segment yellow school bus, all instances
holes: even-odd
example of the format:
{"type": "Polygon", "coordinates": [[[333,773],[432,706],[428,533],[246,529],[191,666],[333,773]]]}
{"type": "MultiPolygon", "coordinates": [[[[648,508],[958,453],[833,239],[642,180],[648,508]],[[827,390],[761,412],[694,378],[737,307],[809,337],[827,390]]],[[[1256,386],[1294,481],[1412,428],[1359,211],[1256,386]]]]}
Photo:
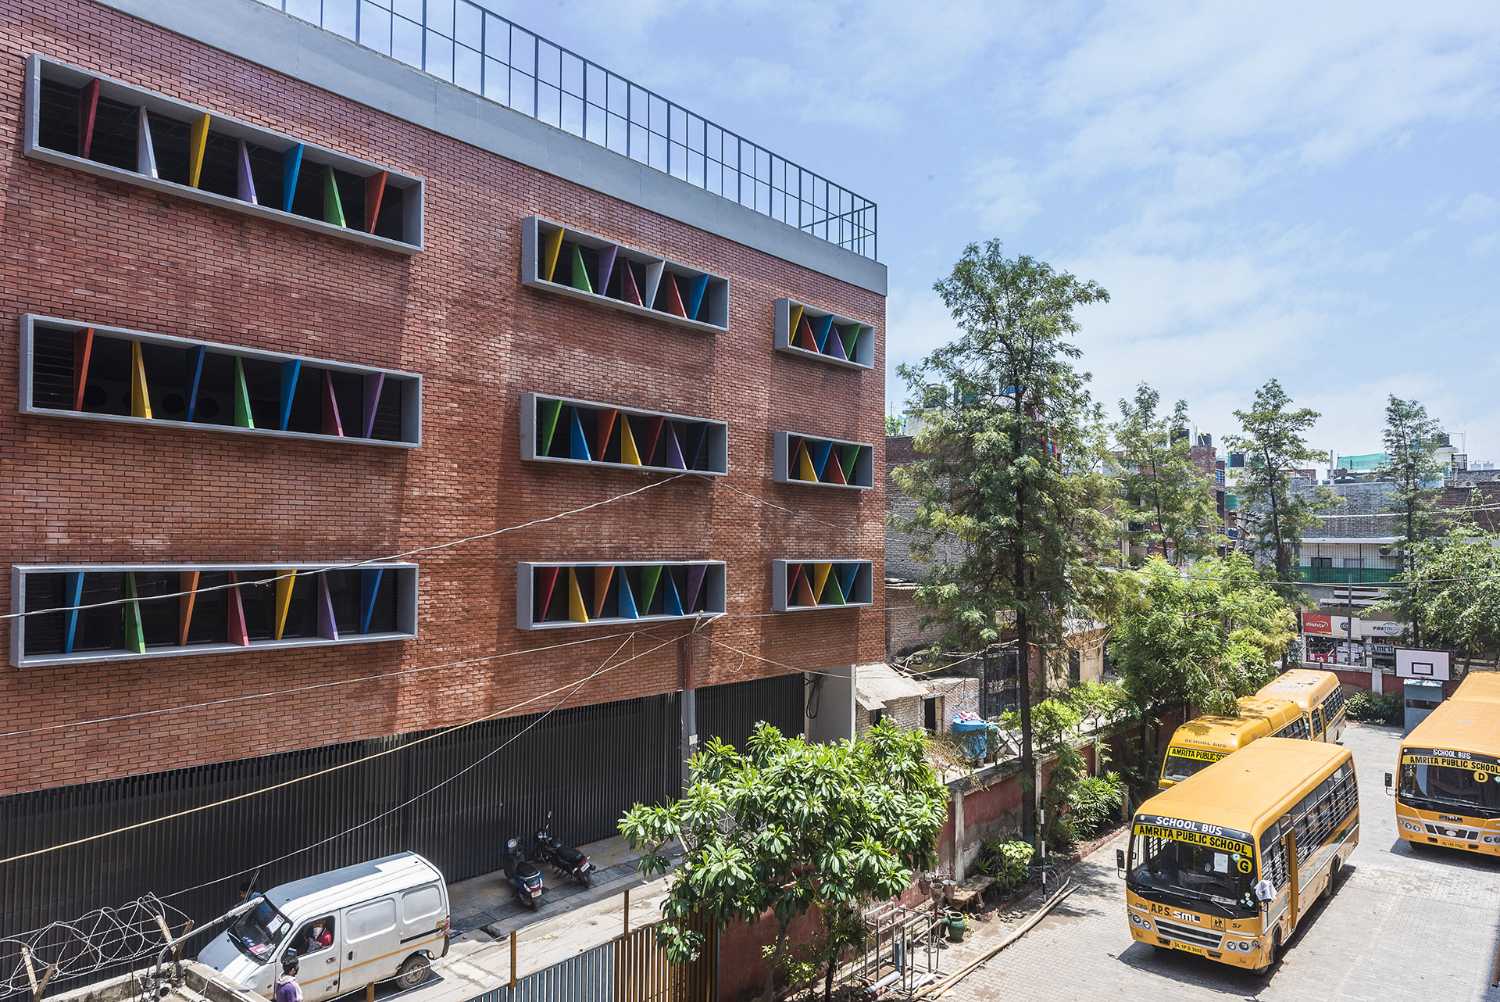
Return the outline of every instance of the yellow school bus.
{"type": "Polygon", "coordinates": [[[1258,695],[1238,697],[1237,704],[1240,717],[1262,717],[1269,723],[1270,736],[1301,739],[1311,739],[1310,717],[1297,704],[1289,700],[1258,695]]]}
{"type": "Polygon", "coordinates": [[[1117,850],[1117,866],[1125,873],[1127,912],[1132,939],[1163,950],[1179,950],[1254,971],[1267,971],[1319,896],[1335,889],[1339,872],[1359,841],[1359,806],[1354,764],[1349,750],[1326,742],[1264,737],[1145,802],[1133,817],[1129,849],[1117,850]]]}
{"type": "Polygon", "coordinates": [[[1257,696],[1247,696],[1238,698],[1239,717],[1206,715],[1189,720],[1175,730],[1165,753],[1159,778],[1159,789],[1164,790],[1261,737],[1274,736],[1305,739],[1310,736],[1308,717],[1291,701],[1257,696]]]}
{"type": "Polygon", "coordinates": [[[1285,671],[1259,690],[1256,695],[1269,698],[1288,700],[1298,705],[1308,715],[1312,740],[1336,742],[1341,739],[1345,722],[1345,696],[1337,675],[1330,671],[1297,668],[1285,671]]]}
{"type": "MultiPolygon", "coordinates": [[[[1398,835],[1415,845],[1437,845],[1500,857],[1500,675],[1472,672],[1449,699],[1443,702],[1403,739],[1398,755],[1399,782],[1395,787],[1395,807],[1398,835]]],[[[1386,774],[1386,789],[1392,788],[1392,775],[1386,774]]]]}

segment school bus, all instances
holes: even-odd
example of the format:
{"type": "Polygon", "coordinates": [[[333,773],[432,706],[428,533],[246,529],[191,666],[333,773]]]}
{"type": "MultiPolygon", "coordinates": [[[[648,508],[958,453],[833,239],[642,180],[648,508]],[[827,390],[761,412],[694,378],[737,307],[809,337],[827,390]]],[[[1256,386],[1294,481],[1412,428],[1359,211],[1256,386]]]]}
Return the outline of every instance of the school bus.
{"type": "Polygon", "coordinates": [[[1346,698],[1337,675],[1330,671],[1297,668],[1285,671],[1259,690],[1256,695],[1276,699],[1288,700],[1296,704],[1308,715],[1312,739],[1333,742],[1340,741],[1344,729],[1346,698]]]}
{"type": "Polygon", "coordinates": [[[1297,704],[1289,700],[1258,695],[1238,697],[1237,702],[1240,717],[1260,717],[1266,719],[1270,727],[1270,736],[1301,739],[1309,739],[1311,735],[1310,718],[1297,704]]]}
{"type": "MultiPolygon", "coordinates": [[[[1398,755],[1399,782],[1395,786],[1395,807],[1398,835],[1415,846],[1436,845],[1500,857],[1500,674],[1470,673],[1451,698],[1441,703],[1403,739],[1398,755]]],[[[1392,786],[1392,774],[1385,776],[1388,791],[1392,786]]]]}
{"type": "Polygon", "coordinates": [[[1354,764],[1349,750],[1326,742],[1264,737],[1145,802],[1133,817],[1129,848],[1117,850],[1117,865],[1125,874],[1127,912],[1132,939],[1163,950],[1185,951],[1221,963],[1260,972],[1267,971],[1320,895],[1334,891],[1342,867],[1359,842],[1359,805],[1354,764]]]}
{"type": "Polygon", "coordinates": [[[1305,739],[1310,736],[1308,717],[1291,701],[1257,696],[1247,696],[1238,698],[1239,716],[1234,718],[1211,715],[1197,717],[1179,726],[1173,734],[1163,759],[1158,788],[1164,790],[1261,737],[1274,736],[1305,739]]]}

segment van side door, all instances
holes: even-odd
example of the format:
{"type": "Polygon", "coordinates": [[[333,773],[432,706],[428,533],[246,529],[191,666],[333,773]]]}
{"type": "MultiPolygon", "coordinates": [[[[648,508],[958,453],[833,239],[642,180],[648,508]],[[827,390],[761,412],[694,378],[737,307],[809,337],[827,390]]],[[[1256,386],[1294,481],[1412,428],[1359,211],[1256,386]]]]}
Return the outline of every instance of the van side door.
{"type": "Polygon", "coordinates": [[[368,984],[391,978],[404,957],[400,949],[397,916],[397,903],[394,897],[386,896],[345,908],[344,913],[342,948],[342,992],[351,992],[368,984]]]}
{"type": "Polygon", "coordinates": [[[401,895],[401,943],[408,955],[422,950],[430,951],[433,956],[439,956],[443,953],[449,918],[444,893],[439,883],[434,882],[404,891],[401,895]]]}
{"type": "Polygon", "coordinates": [[[299,965],[297,980],[305,1002],[317,1002],[340,995],[339,930],[340,922],[331,914],[301,924],[289,940],[288,949],[297,950],[299,965]]]}

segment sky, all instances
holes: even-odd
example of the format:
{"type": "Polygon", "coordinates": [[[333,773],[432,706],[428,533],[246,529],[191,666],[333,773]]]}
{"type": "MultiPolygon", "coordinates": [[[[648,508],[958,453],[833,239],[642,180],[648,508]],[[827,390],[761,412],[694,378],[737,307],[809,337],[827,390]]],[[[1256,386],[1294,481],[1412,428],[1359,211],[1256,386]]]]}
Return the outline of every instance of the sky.
{"type": "Polygon", "coordinates": [[[1085,309],[1080,344],[1094,393],[1110,410],[1142,380],[1188,403],[1196,426],[1222,440],[1265,379],[1279,378],[1297,403],[1322,412],[1310,444],[1347,453],[1378,451],[1387,394],[1419,398],[1476,461],[1500,459],[1500,98],[1500,2],[1428,2],[1091,3],[982,0],[789,3],[766,0],[550,0],[545,4],[487,0],[494,10],[879,203],[879,258],[889,267],[887,410],[899,409],[905,392],[895,364],[916,359],[953,337],[951,321],[931,290],[969,243],[997,236],[1010,254],[1029,254],[1105,286],[1111,302],[1085,309]]]}

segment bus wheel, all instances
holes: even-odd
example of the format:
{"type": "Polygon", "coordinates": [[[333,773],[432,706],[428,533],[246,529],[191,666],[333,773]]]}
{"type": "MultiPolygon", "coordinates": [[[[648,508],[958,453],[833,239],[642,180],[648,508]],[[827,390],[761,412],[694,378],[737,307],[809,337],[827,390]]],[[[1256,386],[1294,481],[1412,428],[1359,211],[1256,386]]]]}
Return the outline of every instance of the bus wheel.
{"type": "Polygon", "coordinates": [[[1276,964],[1281,950],[1281,934],[1279,930],[1274,934],[1267,956],[1265,964],[1255,969],[1255,973],[1261,975],[1268,975],[1276,964]]]}

